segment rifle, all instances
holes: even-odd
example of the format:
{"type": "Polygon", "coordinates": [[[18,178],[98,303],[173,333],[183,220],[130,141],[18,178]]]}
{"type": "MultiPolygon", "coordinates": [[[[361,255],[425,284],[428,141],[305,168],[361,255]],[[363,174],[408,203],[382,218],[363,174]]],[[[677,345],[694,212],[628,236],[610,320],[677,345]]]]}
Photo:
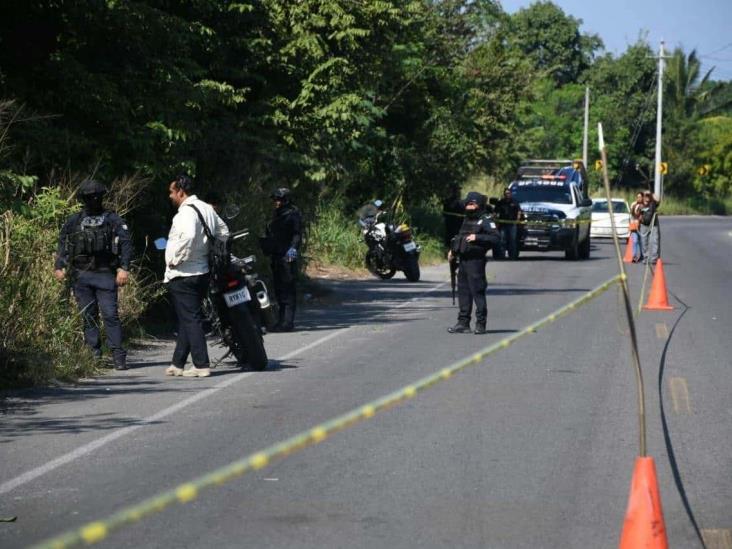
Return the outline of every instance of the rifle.
{"type": "Polygon", "coordinates": [[[452,305],[455,305],[456,279],[456,274],[458,266],[458,259],[456,254],[452,253],[450,257],[449,263],[450,269],[450,276],[452,296],[452,305]]]}

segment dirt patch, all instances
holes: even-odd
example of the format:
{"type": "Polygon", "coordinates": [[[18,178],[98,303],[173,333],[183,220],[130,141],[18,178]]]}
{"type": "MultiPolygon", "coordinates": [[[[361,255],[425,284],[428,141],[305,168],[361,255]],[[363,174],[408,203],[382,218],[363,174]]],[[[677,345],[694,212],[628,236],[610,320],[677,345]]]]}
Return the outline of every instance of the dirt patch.
{"type": "Polygon", "coordinates": [[[309,263],[305,272],[309,278],[314,279],[343,280],[361,280],[373,277],[366,269],[349,269],[341,266],[333,265],[326,265],[314,263],[309,263]]]}

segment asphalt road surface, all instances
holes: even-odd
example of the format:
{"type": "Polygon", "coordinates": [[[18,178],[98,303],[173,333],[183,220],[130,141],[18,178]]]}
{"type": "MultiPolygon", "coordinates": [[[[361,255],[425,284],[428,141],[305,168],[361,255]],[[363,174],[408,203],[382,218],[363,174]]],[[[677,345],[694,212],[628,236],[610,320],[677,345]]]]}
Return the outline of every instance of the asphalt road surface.
{"type": "MultiPolygon", "coordinates": [[[[619,292],[613,289],[577,311],[409,401],[303,451],[116,532],[101,547],[407,547],[586,548],[617,547],[638,447],[636,397],[626,322],[619,292]]],[[[272,364],[266,372],[243,372],[223,363],[209,379],[165,378],[162,373],[172,353],[168,342],[134,352],[130,371],[110,374],[74,386],[4,395],[0,428],[0,518],[17,516],[17,521],[0,523],[0,547],[22,547],[99,518],[249,454],[418,379],[524,327],[598,285],[618,272],[611,244],[596,241],[589,261],[567,262],[561,254],[524,254],[518,262],[489,262],[489,335],[448,335],[458,311],[450,303],[447,267],[426,268],[421,283],[408,283],[399,274],[393,281],[332,282],[332,303],[315,304],[301,311],[301,331],[265,337],[272,364]]],[[[672,312],[641,312],[637,321],[646,389],[649,455],[655,457],[670,547],[686,547],[727,547],[732,526],[732,300],[732,218],[663,218],[660,224],[672,312]]],[[[631,289],[636,306],[643,278],[642,265],[628,265],[631,289]]]]}

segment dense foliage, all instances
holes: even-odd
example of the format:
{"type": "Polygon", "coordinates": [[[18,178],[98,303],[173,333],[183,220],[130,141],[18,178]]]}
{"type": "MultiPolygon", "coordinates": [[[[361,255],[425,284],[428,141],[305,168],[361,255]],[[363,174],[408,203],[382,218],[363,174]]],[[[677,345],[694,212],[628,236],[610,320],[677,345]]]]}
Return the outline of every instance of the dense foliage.
{"type": "MultiPolygon", "coordinates": [[[[495,0],[289,0],[168,2],[163,0],[62,2],[49,0],[3,2],[0,26],[0,98],[13,99],[24,111],[10,131],[15,146],[4,167],[16,174],[15,191],[48,182],[60,169],[82,174],[93,170],[103,179],[139,172],[161,185],[176,171],[189,170],[208,185],[258,200],[269,186],[284,183],[296,188],[300,202],[308,208],[331,195],[345,196],[351,205],[371,196],[400,193],[415,202],[442,193],[477,172],[506,178],[522,156],[579,156],[584,86],[592,89],[592,119],[604,121],[615,175],[627,183],[646,183],[652,171],[655,66],[649,46],[641,41],[618,57],[603,54],[600,38],[581,32],[581,22],[550,2],[538,2],[509,17],[495,0]]],[[[687,172],[701,162],[719,165],[703,121],[710,114],[729,116],[729,101],[712,104],[717,86],[708,74],[701,78],[697,55],[677,52],[668,69],[667,156],[672,164],[668,188],[683,194],[707,187],[687,172]],[[689,133],[704,132],[708,143],[689,152],[689,133]]]]}

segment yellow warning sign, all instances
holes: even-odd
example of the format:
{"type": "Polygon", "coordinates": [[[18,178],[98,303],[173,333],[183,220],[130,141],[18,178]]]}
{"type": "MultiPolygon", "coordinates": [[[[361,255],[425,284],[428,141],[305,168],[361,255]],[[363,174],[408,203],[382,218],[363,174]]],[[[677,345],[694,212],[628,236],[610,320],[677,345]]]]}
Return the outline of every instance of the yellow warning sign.
{"type": "Polygon", "coordinates": [[[711,170],[711,165],[707,164],[704,164],[697,169],[697,174],[700,176],[704,176],[709,175],[709,174],[711,170]]]}
{"type": "Polygon", "coordinates": [[[602,160],[596,160],[594,165],[595,171],[601,171],[603,167],[603,163],[602,160]]]}
{"type": "Polygon", "coordinates": [[[661,174],[665,175],[668,174],[668,163],[666,162],[661,162],[659,166],[659,170],[661,174]]]}

